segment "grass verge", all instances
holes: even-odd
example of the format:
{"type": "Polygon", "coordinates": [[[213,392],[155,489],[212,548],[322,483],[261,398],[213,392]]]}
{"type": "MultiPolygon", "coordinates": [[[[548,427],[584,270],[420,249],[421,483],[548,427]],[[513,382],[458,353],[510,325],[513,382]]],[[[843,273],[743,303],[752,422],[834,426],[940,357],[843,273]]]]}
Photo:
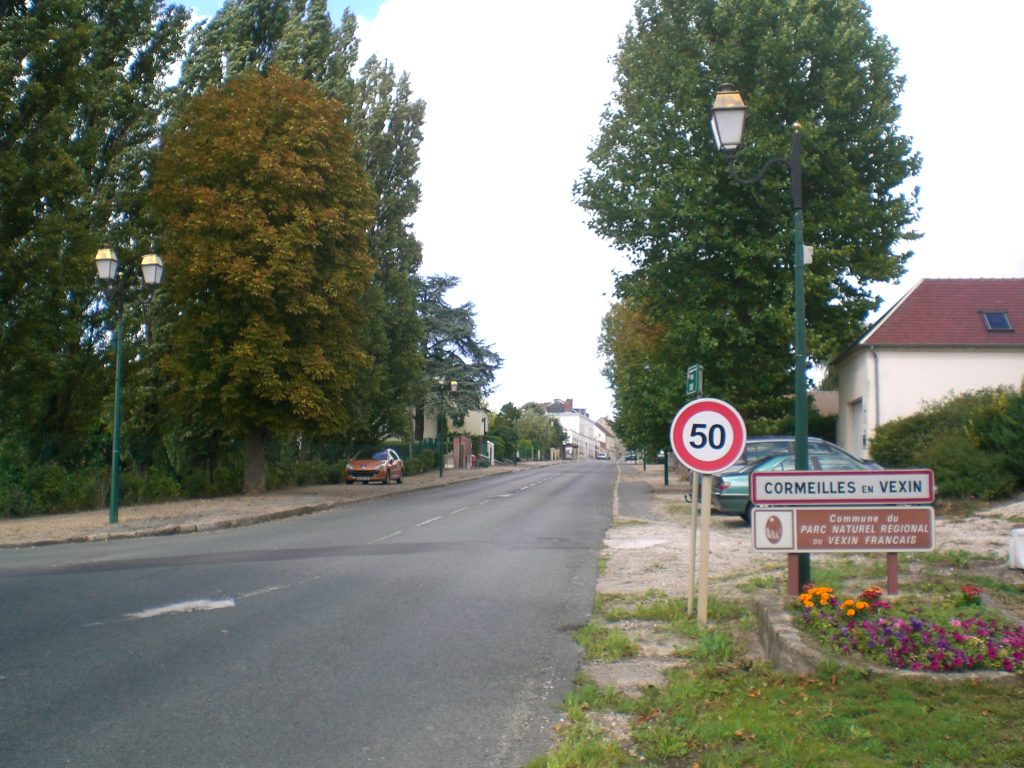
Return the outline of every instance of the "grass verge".
{"type": "MultiPolygon", "coordinates": [[[[607,623],[630,620],[661,623],[687,641],[680,667],[668,673],[668,683],[634,698],[584,681],[565,699],[566,720],[554,751],[527,764],[527,768],[632,768],[643,766],[718,768],[942,768],[986,766],[1002,768],[1024,765],[1024,731],[1018,725],[1024,706],[1024,687],[1019,678],[971,677],[954,673],[926,676],[878,674],[849,656],[822,665],[814,676],[786,675],[747,656],[741,644],[751,631],[750,608],[743,599],[710,601],[708,628],[698,628],[685,611],[685,602],[651,591],[641,596],[601,595],[594,604],[600,621],[607,623]],[[592,715],[598,711],[628,722],[627,734],[612,738],[592,715]]],[[[949,552],[905,559],[902,603],[918,611],[930,610],[940,620],[956,611],[954,598],[966,582],[984,587],[986,598],[1014,611],[1024,609],[1022,586],[987,574],[996,563],[989,558],[949,552]]],[[[839,558],[833,563],[817,564],[815,582],[836,584],[838,590],[863,589],[877,574],[875,564],[839,558]]]]}

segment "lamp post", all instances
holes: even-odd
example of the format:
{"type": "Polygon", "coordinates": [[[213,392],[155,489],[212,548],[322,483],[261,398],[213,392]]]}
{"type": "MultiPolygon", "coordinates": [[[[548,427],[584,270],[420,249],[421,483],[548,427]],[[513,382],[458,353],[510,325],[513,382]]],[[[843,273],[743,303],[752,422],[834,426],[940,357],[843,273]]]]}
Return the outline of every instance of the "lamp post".
{"type": "Polygon", "coordinates": [[[439,477],[443,477],[444,466],[445,462],[446,422],[446,417],[444,405],[445,396],[445,392],[449,390],[453,393],[457,392],[458,384],[457,380],[446,381],[443,379],[439,379],[439,400],[440,422],[439,457],[439,477]]]}
{"type": "Polygon", "coordinates": [[[514,435],[513,458],[513,466],[516,466],[518,461],[519,441],[518,421],[519,419],[519,409],[516,407],[514,419],[514,435]]]}
{"type": "MultiPolygon", "coordinates": [[[[110,502],[108,520],[110,524],[118,523],[120,452],[121,394],[123,359],[123,351],[122,347],[124,295],[128,282],[134,271],[132,265],[119,270],[119,263],[112,249],[102,248],[97,251],[95,264],[99,278],[104,281],[113,284],[112,289],[116,308],[115,353],[116,357],[112,446],[110,502]]],[[[155,254],[150,253],[143,256],[140,267],[144,283],[149,286],[156,286],[162,281],[164,268],[162,259],[155,254]]]]}
{"type": "MultiPolygon", "coordinates": [[[[711,111],[711,127],[717,147],[727,154],[730,176],[736,182],[746,185],[758,183],[773,164],[780,163],[788,166],[790,174],[794,224],[794,409],[795,469],[808,470],[808,432],[806,322],[805,314],[803,220],[800,123],[793,124],[790,158],[771,157],[752,179],[739,178],[735,168],[735,158],[742,141],[746,107],[739,92],[731,84],[723,84],[717,91],[711,111]]],[[[798,588],[810,582],[810,556],[806,553],[798,555],[798,588]]]]}

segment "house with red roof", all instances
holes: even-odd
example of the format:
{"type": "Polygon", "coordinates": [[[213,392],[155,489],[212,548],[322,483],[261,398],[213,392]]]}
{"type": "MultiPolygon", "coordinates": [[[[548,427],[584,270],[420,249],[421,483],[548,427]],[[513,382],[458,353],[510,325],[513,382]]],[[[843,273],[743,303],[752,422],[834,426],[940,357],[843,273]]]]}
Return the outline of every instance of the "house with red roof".
{"type": "Polygon", "coordinates": [[[1024,279],[924,279],[878,320],[856,343],[831,362],[838,379],[839,410],[836,441],[855,456],[870,457],[870,440],[880,424],[915,413],[924,405],[958,393],[1003,385],[1020,387],[1024,378],[1024,279]]]}

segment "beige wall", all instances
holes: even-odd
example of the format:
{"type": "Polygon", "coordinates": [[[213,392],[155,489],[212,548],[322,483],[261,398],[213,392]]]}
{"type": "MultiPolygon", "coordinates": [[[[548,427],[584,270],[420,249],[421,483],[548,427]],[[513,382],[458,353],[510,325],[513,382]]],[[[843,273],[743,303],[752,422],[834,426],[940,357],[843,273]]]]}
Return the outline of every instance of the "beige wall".
{"type": "MultiPolygon", "coordinates": [[[[488,424],[486,411],[476,410],[468,412],[462,426],[455,427],[449,417],[446,428],[448,436],[454,433],[476,436],[485,435],[488,424]]],[[[428,440],[437,439],[437,413],[429,408],[425,411],[423,439],[428,440]]]]}
{"type": "Polygon", "coordinates": [[[1002,385],[1018,387],[1024,378],[1024,349],[967,349],[939,348],[921,349],[864,347],[846,358],[837,366],[839,401],[837,443],[856,456],[870,457],[870,440],[878,425],[915,413],[924,405],[953,394],[1002,385]]]}

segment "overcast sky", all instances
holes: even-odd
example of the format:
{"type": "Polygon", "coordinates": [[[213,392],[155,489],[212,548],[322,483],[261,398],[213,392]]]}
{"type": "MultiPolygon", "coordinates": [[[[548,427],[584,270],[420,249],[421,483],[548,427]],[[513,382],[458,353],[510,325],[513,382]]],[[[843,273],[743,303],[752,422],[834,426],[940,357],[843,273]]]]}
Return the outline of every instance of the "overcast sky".
{"type": "MultiPolygon", "coordinates": [[[[423,274],[453,274],[463,281],[448,302],[475,304],[478,335],[505,359],[489,406],[570,398],[594,418],[612,415],[612,401],[597,350],[601,319],[610,305],[615,272],[628,270],[626,259],[587,230],[584,211],[572,203],[572,186],[598,133],[600,115],[614,88],[610,58],[632,13],[633,0],[365,0],[329,0],[335,23],[347,4],[358,14],[362,54],[376,53],[410,74],[415,96],[427,102],[420,179],[424,195],[414,228],[424,247],[423,274]]],[[[911,184],[921,187],[922,216],[917,228],[923,233],[902,283],[881,288],[885,310],[924,277],[1024,277],[1024,246],[1017,232],[1020,179],[1024,178],[1024,152],[1003,140],[1018,129],[1023,108],[1011,86],[1020,74],[1019,30],[1024,28],[1024,2],[977,0],[967,6],[953,0],[872,0],[872,24],[900,50],[900,72],[907,77],[901,125],[925,160],[923,171],[911,184]],[[990,127],[984,109],[990,109],[1000,122],[990,127]]],[[[216,0],[191,2],[199,13],[212,13],[222,4],[216,0]]]]}

